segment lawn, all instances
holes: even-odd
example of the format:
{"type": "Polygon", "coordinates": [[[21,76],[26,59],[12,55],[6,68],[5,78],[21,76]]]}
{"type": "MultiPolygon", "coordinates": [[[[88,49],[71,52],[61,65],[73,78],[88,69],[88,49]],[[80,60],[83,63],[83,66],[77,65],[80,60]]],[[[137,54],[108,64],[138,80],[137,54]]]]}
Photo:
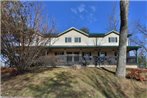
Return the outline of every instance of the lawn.
{"type": "Polygon", "coordinates": [[[147,86],[145,82],[139,82],[134,80],[124,79],[117,78],[114,74],[114,70],[110,70],[109,68],[85,68],[74,70],[76,69],[68,68],[38,68],[40,69],[36,69],[36,71],[29,73],[27,73],[20,75],[8,77],[3,77],[2,79],[1,86],[1,90],[2,96],[16,96],[31,97],[58,98],[145,98],[147,95],[147,86]]]}

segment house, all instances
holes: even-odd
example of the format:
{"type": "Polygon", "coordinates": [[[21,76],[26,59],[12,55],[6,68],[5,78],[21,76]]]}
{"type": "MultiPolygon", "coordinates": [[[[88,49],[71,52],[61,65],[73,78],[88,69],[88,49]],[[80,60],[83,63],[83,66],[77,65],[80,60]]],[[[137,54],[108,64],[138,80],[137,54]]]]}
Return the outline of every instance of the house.
{"type": "MultiPolygon", "coordinates": [[[[119,33],[115,31],[111,31],[105,34],[104,33],[90,34],[84,32],[73,27],[57,35],[52,37],[51,40],[50,44],[49,44],[46,46],[49,52],[46,52],[47,55],[52,55],[60,58],[57,59],[62,62],[65,62],[63,63],[69,65],[76,64],[82,64],[86,63],[87,64],[91,64],[95,65],[100,64],[115,65],[117,64],[119,40],[119,33]]],[[[139,48],[139,46],[130,46],[129,42],[129,38],[131,35],[132,34],[128,34],[127,47],[127,64],[137,64],[137,51],[139,48]],[[136,54],[136,55],[132,57],[129,52],[135,50],[136,54]]]]}

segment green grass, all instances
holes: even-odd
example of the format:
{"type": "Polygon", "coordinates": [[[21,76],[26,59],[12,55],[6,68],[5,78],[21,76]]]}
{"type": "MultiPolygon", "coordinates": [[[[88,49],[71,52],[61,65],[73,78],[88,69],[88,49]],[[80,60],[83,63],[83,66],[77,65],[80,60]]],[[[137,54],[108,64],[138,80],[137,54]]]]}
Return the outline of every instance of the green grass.
{"type": "Polygon", "coordinates": [[[147,93],[147,85],[143,82],[133,81],[135,80],[122,79],[115,77],[114,73],[114,69],[111,70],[107,68],[108,69],[98,68],[85,68],[74,70],[75,69],[65,68],[55,68],[53,69],[50,68],[46,69],[35,69],[37,70],[31,73],[28,73],[9,78],[2,78],[2,86],[1,84],[2,90],[2,96],[18,96],[30,97],[58,98],[145,98],[147,93]]]}

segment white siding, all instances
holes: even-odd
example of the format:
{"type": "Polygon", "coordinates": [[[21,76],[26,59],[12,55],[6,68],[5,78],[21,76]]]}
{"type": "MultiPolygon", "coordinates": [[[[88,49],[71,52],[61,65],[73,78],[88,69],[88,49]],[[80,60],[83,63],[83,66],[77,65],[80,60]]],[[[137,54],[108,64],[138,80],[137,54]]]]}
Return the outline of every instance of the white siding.
{"type": "Polygon", "coordinates": [[[100,39],[102,40],[99,40],[100,45],[105,46],[117,46],[119,43],[119,36],[118,35],[114,33],[111,33],[106,36],[102,38],[100,39]],[[117,42],[115,43],[109,43],[109,37],[117,37],[117,42]]]}
{"type": "MultiPolygon", "coordinates": [[[[119,42],[119,35],[115,34],[116,33],[111,33],[104,37],[96,37],[98,38],[94,37],[89,37],[78,32],[74,30],[72,30],[56,38],[52,38],[51,45],[54,46],[95,46],[96,44],[96,38],[97,40],[97,45],[100,46],[118,46],[119,42]],[[117,37],[117,43],[109,43],[109,37],[117,37]],[[72,38],[72,42],[70,43],[65,43],[65,37],[70,37],[72,38]],[[76,37],[81,37],[81,42],[79,43],[75,43],[74,38],[76,37]]],[[[128,42],[127,40],[127,44],[128,46],[128,42]]]]}
{"type": "Polygon", "coordinates": [[[72,30],[62,35],[55,39],[54,40],[56,41],[52,41],[52,45],[57,46],[59,45],[64,46],[76,46],[81,45],[79,46],[83,45],[82,46],[86,45],[84,46],[89,45],[94,45],[93,42],[94,44],[93,40],[94,42],[95,38],[89,38],[89,37],[78,32],[74,30],[72,30]],[[65,37],[71,37],[72,38],[72,42],[70,43],[65,43],[65,37]],[[76,38],[74,37],[81,37],[81,42],[79,43],[75,43],[74,39],[76,38]]]}

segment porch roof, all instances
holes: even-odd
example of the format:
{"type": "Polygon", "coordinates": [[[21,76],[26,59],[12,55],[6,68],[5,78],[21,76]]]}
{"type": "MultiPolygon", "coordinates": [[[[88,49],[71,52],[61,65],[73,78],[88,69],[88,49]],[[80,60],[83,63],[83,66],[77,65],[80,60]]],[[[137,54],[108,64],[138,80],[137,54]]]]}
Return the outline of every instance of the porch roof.
{"type": "MultiPolygon", "coordinates": [[[[59,48],[63,48],[67,49],[68,47],[68,49],[75,48],[99,48],[97,49],[106,48],[114,48],[112,49],[120,47],[118,46],[46,46],[49,48],[57,48],[55,49],[59,48]]],[[[139,46],[127,46],[127,49],[130,50],[137,50],[142,47],[139,46]]]]}

